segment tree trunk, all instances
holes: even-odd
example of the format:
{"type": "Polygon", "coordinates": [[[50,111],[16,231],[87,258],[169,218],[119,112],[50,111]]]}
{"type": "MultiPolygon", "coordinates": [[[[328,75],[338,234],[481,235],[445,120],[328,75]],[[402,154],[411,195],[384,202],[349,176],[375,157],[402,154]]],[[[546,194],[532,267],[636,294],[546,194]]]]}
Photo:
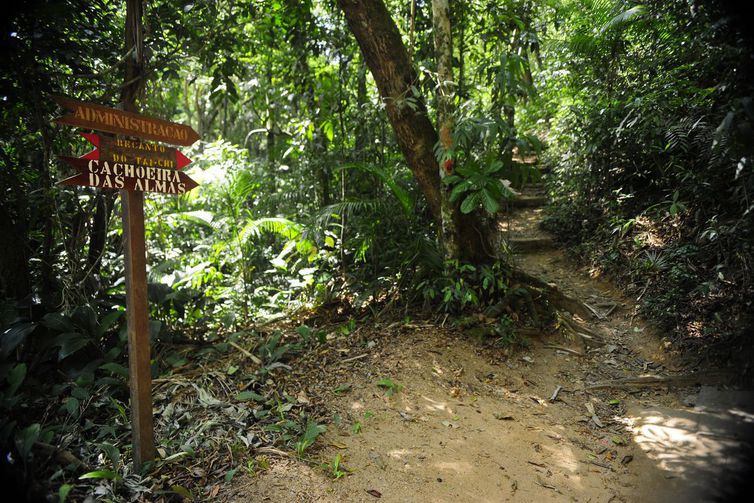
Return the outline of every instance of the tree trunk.
{"type": "Polygon", "coordinates": [[[440,183],[437,161],[432,150],[437,142],[437,134],[428,116],[425,104],[415,87],[417,77],[398,29],[382,1],[378,0],[337,0],[345,15],[346,20],[360,47],[386,106],[386,110],[400,148],[426,199],[433,216],[439,221],[440,211],[440,183]]]}
{"type": "MultiPolygon", "coordinates": [[[[453,89],[452,50],[452,35],[449,14],[449,5],[448,0],[432,0],[433,24],[435,55],[437,66],[437,121],[442,152],[442,161],[438,173],[441,181],[453,173],[452,147],[453,143],[452,135],[453,125],[452,107],[453,89]]],[[[452,259],[456,260],[460,258],[460,250],[457,238],[458,233],[454,226],[453,212],[454,208],[449,199],[449,193],[446,186],[441,183],[440,191],[441,211],[441,232],[446,260],[452,259]]]]}
{"type": "Polygon", "coordinates": [[[98,275],[101,268],[101,261],[107,242],[107,235],[108,227],[113,207],[113,193],[101,191],[98,191],[96,195],[96,208],[89,239],[88,263],[92,274],[98,275]]]}
{"type": "MultiPolygon", "coordinates": [[[[364,112],[367,101],[366,70],[365,62],[362,58],[359,64],[357,75],[357,112],[360,114],[364,112]]],[[[356,129],[355,149],[357,157],[362,161],[366,158],[365,153],[368,143],[367,121],[360,121],[356,129]]]]}
{"type": "Polygon", "coordinates": [[[2,238],[0,242],[0,298],[10,298],[18,300],[23,299],[31,293],[31,277],[29,269],[28,237],[25,221],[15,221],[0,201],[0,234],[2,238]]]}
{"type": "MultiPolygon", "coordinates": [[[[438,135],[429,118],[425,104],[416,87],[416,74],[398,30],[383,2],[379,0],[338,0],[338,4],[344,13],[348,24],[358,43],[386,106],[386,110],[400,148],[427,201],[430,210],[436,222],[441,223],[441,188],[438,162],[434,154],[434,147],[438,141],[438,135]]],[[[465,215],[455,209],[453,216],[461,259],[477,264],[486,262],[495,257],[495,251],[491,244],[492,226],[476,214],[465,215]]]]}

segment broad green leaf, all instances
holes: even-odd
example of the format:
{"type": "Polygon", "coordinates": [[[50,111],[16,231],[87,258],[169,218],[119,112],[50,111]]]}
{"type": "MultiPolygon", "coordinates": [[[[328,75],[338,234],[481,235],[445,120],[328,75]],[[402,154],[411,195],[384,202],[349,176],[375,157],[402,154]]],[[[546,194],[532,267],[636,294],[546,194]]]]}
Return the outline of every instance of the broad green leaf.
{"type": "Polygon", "coordinates": [[[104,442],[99,445],[100,449],[105,453],[112,464],[113,470],[117,472],[119,468],[120,462],[120,452],[118,448],[110,443],[104,442]]]}
{"type": "Polygon", "coordinates": [[[26,376],[27,371],[27,367],[25,363],[20,363],[13,367],[13,369],[8,373],[7,380],[9,384],[9,388],[6,393],[7,397],[13,396],[23,382],[26,376]]]}
{"type": "Polygon", "coordinates": [[[224,476],[224,480],[226,483],[230,482],[233,478],[238,469],[239,468],[234,468],[232,469],[227,471],[224,476]]]}
{"type": "Polygon", "coordinates": [[[104,335],[123,315],[125,311],[116,310],[111,312],[104,316],[99,324],[98,331],[97,331],[99,336],[104,335]]]}
{"type": "Polygon", "coordinates": [[[95,471],[91,471],[80,476],[78,480],[95,479],[99,479],[120,480],[122,477],[117,473],[113,471],[109,470],[97,470],[95,471]]]}
{"type": "Polygon", "coordinates": [[[194,496],[191,491],[184,487],[180,485],[171,485],[171,490],[180,496],[190,501],[194,501],[194,496]]]}
{"type": "Polygon", "coordinates": [[[74,332],[76,329],[70,318],[59,313],[48,313],[43,318],[41,324],[47,328],[56,332],[74,332]]]}
{"type": "Polygon", "coordinates": [[[248,390],[238,393],[236,396],[236,400],[241,401],[247,401],[252,400],[256,402],[264,402],[265,398],[261,395],[253,391],[248,390]]]}
{"type": "Polygon", "coordinates": [[[81,349],[90,343],[90,338],[79,333],[75,332],[67,332],[57,336],[54,340],[53,346],[58,346],[60,347],[58,359],[62,360],[81,349]]]}
{"type": "Polygon", "coordinates": [[[100,365],[100,369],[106,370],[114,374],[119,375],[127,379],[128,379],[129,375],[129,370],[124,366],[120,364],[113,362],[108,362],[100,365]]]}
{"type": "Polygon", "coordinates": [[[7,358],[25,339],[36,327],[36,323],[26,322],[21,322],[13,325],[3,332],[0,336],[0,357],[7,358]]]}
{"type": "Polygon", "coordinates": [[[453,188],[449,197],[450,202],[456,202],[471,186],[471,182],[468,180],[464,180],[453,187],[453,188]]]}
{"type": "Polygon", "coordinates": [[[493,215],[499,210],[499,204],[495,197],[484,187],[481,192],[482,203],[484,207],[488,214],[493,215]]]}
{"type": "Polygon", "coordinates": [[[77,416],[79,411],[80,403],[78,399],[74,397],[68,397],[65,401],[63,405],[67,412],[72,416],[77,416]]]}
{"type": "Polygon", "coordinates": [[[71,396],[72,396],[80,400],[86,400],[88,399],[90,395],[86,388],[78,386],[76,386],[72,388],[71,392],[71,396]]]}
{"type": "Polygon", "coordinates": [[[460,209],[462,213],[467,214],[472,212],[477,206],[479,201],[480,195],[477,191],[464,199],[461,205],[460,209]]]}
{"type": "Polygon", "coordinates": [[[63,484],[59,487],[58,494],[58,503],[65,503],[70,492],[75,486],[71,484],[63,484]]]}
{"type": "Polygon", "coordinates": [[[16,447],[23,460],[28,458],[32,448],[39,437],[41,428],[39,423],[35,423],[16,433],[16,447]]]}

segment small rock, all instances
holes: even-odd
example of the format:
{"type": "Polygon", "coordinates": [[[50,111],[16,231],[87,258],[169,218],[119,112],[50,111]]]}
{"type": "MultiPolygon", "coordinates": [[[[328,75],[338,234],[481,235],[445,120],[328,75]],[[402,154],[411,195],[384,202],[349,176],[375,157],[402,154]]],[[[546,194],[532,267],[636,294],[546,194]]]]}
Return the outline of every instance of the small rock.
{"type": "Polygon", "coordinates": [[[372,450],[373,451],[370,451],[368,455],[371,461],[379,468],[384,470],[385,469],[387,465],[383,457],[377,452],[372,450]]]}

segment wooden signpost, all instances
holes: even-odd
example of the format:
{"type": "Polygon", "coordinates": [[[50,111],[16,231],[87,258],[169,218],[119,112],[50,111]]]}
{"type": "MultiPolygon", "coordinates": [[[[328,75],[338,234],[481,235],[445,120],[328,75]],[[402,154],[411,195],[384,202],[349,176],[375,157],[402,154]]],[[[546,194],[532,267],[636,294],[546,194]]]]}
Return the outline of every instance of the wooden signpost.
{"type": "Polygon", "coordinates": [[[55,119],[56,123],[129,136],[143,139],[159,141],[174,145],[190,146],[199,139],[199,135],[189,126],[175,123],[134,113],[90,103],[83,102],[62,96],[52,96],[55,101],[71,113],[55,119]]]}
{"type": "MultiPolygon", "coordinates": [[[[143,192],[155,192],[181,195],[199,185],[184,173],[171,168],[156,167],[102,160],[59,156],[59,159],[76,168],[80,174],[61,181],[58,184],[88,186],[113,189],[135,190],[143,192]]],[[[156,163],[160,159],[151,159],[156,163]]]]}
{"type": "Polygon", "coordinates": [[[190,145],[200,138],[191,127],[95,104],[82,102],[65,97],[54,97],[55,101],[73,113],[54,120],[58,123],[128,136],[132,138],[102,136],[89,133],[81,134],[97,148],[81,157],[60,156],[61,160],[74,167],[80,173],[58,183],[64,185],[78,185],[120,190],[123,210],[123,230],[125,257],[126,300],[133,449],[134,466],[138,472],[146,461],[154,459],[154,434],[153,430],[149,326],[143,203],[144,191],[180,195],[199,185],[180,170],[192,161],[175,148],[142,140],[154,140],[174,145],[190,145]]]}

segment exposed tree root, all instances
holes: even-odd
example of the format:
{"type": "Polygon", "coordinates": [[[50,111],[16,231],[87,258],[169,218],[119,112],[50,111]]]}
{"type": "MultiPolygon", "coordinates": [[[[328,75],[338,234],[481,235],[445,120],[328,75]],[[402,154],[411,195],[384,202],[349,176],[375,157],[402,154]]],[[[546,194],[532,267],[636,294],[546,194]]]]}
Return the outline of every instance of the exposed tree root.
{"type": "Polygon", "coordinates": [[[595,315],[581,301],[567,295],[555,286],[519,269],[515,268],[511,272],[511,278],[513,283],[518,283],[522,287],[539,292],[548,302],[552,306],[559,310],[564,310],[579,316],[584,319],[590,319],[595,315]]]}
{"type": "Polygon", "coordinates": [[[558,320],[560,327],[565,333],[573,338],[577,338],[582,344],[585,350],[587,350],[593,347],[597,347],[605,345],[604,338],[576,320],[566,312],[558,312],[558,320]]]}
{"type": "Polygon", "coordinates": [[[584,390],[607,389],[613,388],[621,389],[662,386],[673,386],[682,387],[691,386],[699,384],[716,384],[727,382],[731,379],[731,374],[707,372],[695,372],[695,373],[671,376],[663,376],[651,375],[632,377],[598,382],[591,385],[585,386],[584,390]]]}
{"type": "Polygon", "coordinates": [[[539,335],[543,332],[545,323],[553,322],[571,338],[579,338],[585,350],[589,347],[599,346],[604,344],[600,336],[576,321],[569,313],[584,319],[594,318],[594,313],[581,301],[567,295],[555,286],[521,270],[514,268],[511,273],[511,284],[508,293],[498,302],[487,309],[484,314],[490,318],[497,318],[505,312],[512,313],[525,308],[535,325],[534,328],[520,328],[515,331],[520,334],[527,330],[539,335]]]}

